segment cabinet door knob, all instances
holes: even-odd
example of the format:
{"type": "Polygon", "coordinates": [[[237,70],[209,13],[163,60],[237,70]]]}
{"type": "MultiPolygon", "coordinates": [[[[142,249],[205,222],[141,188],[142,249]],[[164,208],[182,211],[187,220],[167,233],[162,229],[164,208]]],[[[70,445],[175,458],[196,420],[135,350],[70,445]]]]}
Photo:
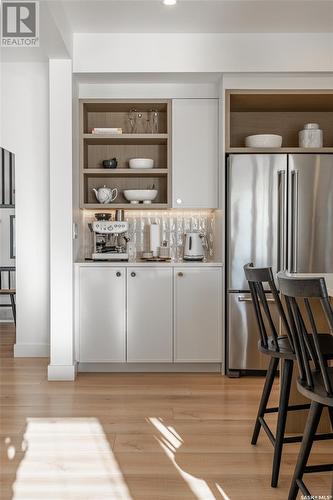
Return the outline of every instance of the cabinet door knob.
{"type": "Polygon", "coordinates": [[[136,273],[135,272],[131,272],[131,277],[135,277],[136,275],[136,273]]]}
{"type": "Polygon", "coordinates": [[[121,276],[121,272],[117,271],[116,274],[117,277],[120,277],[121,276]]]}
{"type": "Polygon", "coordinates": [[[183,272],[178,272],[178,276],[181,277],[185,276],[184,275],[183,272]]]}

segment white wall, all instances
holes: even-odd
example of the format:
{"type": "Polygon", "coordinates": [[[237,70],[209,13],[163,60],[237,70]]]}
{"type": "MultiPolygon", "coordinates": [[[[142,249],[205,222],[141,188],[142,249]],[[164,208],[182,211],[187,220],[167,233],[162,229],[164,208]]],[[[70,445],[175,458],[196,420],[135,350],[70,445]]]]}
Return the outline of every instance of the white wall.
{"type": "Polygon", "coordinates": [[[17,279],[17,332],[15,350],[15,356],[48,356],[49,352],[49,167],[49,150],[48,75],[48,65],[44,63],[16,63],[2,63],[1,105],[2,146],[15,153],[16,179],[17,279]]]}
{"type": "Polygon", "coordinates": [[[333,33],[262,33],[258,34],[236,33],[227,34],[191,33],[112,33],[74,33],[73,58],[74,72],[111,72],[115,73],[138,72],[246,72],[268,72],[333,71],[333,33]]]}

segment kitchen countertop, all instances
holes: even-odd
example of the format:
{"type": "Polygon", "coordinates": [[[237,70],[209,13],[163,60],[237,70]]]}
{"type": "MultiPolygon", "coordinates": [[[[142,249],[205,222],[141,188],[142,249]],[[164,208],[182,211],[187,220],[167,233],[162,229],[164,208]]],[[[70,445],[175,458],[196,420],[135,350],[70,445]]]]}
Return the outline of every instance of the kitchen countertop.
{"type": "Polygon", "coordinates": [[[325,279],[328,292],[329,296],[333,298],[333,273],[323,273],[321,274],[317,273],[313,274],[307,273],[291,273],[287,275],[289,275],[292,277],[304,278],[319,277],[324,277],[325,279]]]}
{"type": "Polygon", "coordinates": [[[156,262],[134,261],[131,262],[127,261],[99,261],[85,260],[83,261],[79,261],[74,264],[77,266],[93,266],[126,267],[154,267],[159,266],[164,267],[223,267],[223,264],[220,262],[211,261],[203,262],[194,261],[170,262],[156,262]]]}

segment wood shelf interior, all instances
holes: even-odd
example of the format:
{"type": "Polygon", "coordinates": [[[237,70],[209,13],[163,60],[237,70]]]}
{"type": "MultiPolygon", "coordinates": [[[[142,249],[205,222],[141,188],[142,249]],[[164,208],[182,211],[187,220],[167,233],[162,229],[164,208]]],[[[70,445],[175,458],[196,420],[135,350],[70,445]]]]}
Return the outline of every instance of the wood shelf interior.
{"type": "Polygon", "coordinates": [[[257,134],[277,134],[283,136],[282,148],[286,149],[290,148],[298,150],[298,132],[303,129],[304,123],[318,123],[323,132],[324,140],[324,148],[333,147],[333,91],[321,91],[228,91],[226,97],[227,104],[226,111],[226,149],[231,150],[235,148],[245,148],[245,140],[246,136],[257,134]]]}
{"type": "Polygon", "coordinates": [[[170,162],[171,158],[170,121],[170,100],[81,100],[80,122],[81,138],[80,158],[81,208],[92,209],[107,207],[99,204],[92,189],[104,186],[117,188],[119,193],[115,202],[107,206],[112,207],[148,209],[152,207],[165,208],[169,206],[171,187],[171,173],[170,162]],[[151,205],[131,205],[124,197],[122,192],[126,189],[146,189],[154,184],[158,191],[158,195],[151,205]],[[149,158],[154,160],[154,169],[129,169],[129,162],[130,158],[149,158]],[[124,134],[108,134],[104,135],[90,133],[94,127],[121,127],[124,134]],[[151,110],[158,110],[158,129],[153,134],[151,128],[147,127],[147,119],[151,110]],[[142,118],[138,119],[138,126],[134,134],[130,127],[129,112],[133,108],[142,114],[142,118]],[[117,169],[103,169],[103,160],[116,158],[118,162],[117,169]]]}
{"type": "Polygon", "coordinates": [[[103,160],[114,158],[117,158],[118,164],[118,168],[128,168],[130,158],[150,158],[154,160],[154,167],[159,168],[167,168],[168,154],[168,146],[165,140],[165,144],[142,144],[138,143],[130,144],[123,144],[118,142],[117,144],[110,144],[105,140],[100,140],[98,144],[92,142],[88,141],[84,141],[84,168],[102,168],[102,164],[103,160]]]}
{"type": "Polygon", "coordinates": [[[83,122],[83,129],[84,133],[91,133],[92,129],[96,127],[111,127],[122,128],[124,134],[131,134],[131,126],[129,120],[129,113],[131,109],[137,110],[137,112],[142,114],[142,118],[137,118],[137,133],[142,134],[151,132],[150,124],[147,121],[150,110],[156,110],[158,113],[158,133],[168,133],[168,123],[167,110],[168,104],[166,101],[162,102],[150,101],[118,101],[108,102],[105,101],[101,102],[87,102],[84,107],[83,122]]]}
{"type": "MultiPolygon", "coordinates": [[[[127,189],[147,189],[153,185],[158,191],[156,199],[147,207],[151,207],[155,204],[168,204],[168,192],[167,175],[152,175],[142,177],[141,175],[125,176],[121,174],[109,176],[105,176],[93,174],[86,174],[84,177],[84,205],[98,203],[92,188],[98,188],[104,186],[104,185],[111,188],[117,188],[118,192],[118,196],[115,201],[115,204],[121,204],[128,205],[128,208],[145,208],[148,206],[141,204],[137,205],[133,205],[128,202],[123,195],[123,191],[127,189]]],[[[101,209],[104,205],[100,205],[101,209]]]]}

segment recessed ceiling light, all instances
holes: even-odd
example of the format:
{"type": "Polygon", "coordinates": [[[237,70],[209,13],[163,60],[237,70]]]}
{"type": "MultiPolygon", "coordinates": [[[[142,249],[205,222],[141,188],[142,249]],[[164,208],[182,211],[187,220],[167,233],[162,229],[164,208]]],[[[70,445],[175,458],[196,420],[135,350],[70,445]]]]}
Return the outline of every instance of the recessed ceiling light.
{"type": "Polygon", "coordinates": [[[177,2],[177,0],[163,0],[164,5],[171,6],[171,5],[175,5],[177,2]]]}

